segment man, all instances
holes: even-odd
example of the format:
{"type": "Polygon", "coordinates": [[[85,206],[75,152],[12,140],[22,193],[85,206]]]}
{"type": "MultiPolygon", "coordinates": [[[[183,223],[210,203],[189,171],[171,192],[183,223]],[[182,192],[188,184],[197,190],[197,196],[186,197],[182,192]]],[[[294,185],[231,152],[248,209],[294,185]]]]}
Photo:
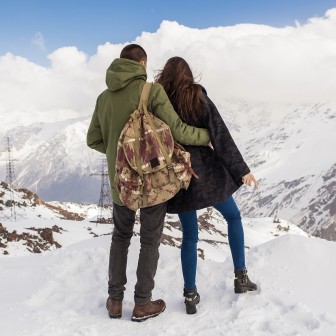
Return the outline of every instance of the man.
{"type": "MultiPolygon", "coordinates": [[[[126,274],[127,256],[135,220],[135,212],[123,205],[113,184],[115,172],[115,165],[118,139],[124,126],[128,120],[131,113],[135,111],[138,105],[141,92],[147,78],[146,70],[147,58],[146,52],[140,45],[130,44],[121,51],[120,58],[115,59],[107,70],[106,79],[107,89],[99,95],[87,135],[87,142],[88,146],[106,155],[114,205],[113,210],[114,229],[110,251],[108,291],[109,295],[106,305],[111,318],[120,318],[122,314],[122,302],[127,281],[126,274]]],[[[142,321],[160,314],[165,308],[165,302],[161,300],[151,301],[151,293],[154,287],[154,278],[159,257],[159,246],[165,218],[167,202],[154,206],[140,209],[140,241],[141,245],[137,270],[137,282],[135,286],[134,297],[135,304],[132,317],[132,321],[142,321]]],[[[186,125],[180,119],[174,110],[164,90],[160,84],[154,83],[152,87],[148,102],[149,111],[169,125],[176,141],[188,145],[207,145],[210,141],[208,131],[186,125]]]]}

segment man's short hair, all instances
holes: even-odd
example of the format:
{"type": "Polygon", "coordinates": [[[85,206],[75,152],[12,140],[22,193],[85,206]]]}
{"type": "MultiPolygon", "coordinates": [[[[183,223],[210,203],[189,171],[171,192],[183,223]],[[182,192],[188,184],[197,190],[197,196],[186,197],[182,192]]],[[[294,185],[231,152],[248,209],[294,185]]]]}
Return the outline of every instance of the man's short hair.
{"type": "Polygon", "coordinates": [[[129,44],[123,48],[120,54],[120,58],[124,58],[138,62],[143,61],[147,61],[147,55],[145,51],[140,45],[134,44],[129,44]]]}

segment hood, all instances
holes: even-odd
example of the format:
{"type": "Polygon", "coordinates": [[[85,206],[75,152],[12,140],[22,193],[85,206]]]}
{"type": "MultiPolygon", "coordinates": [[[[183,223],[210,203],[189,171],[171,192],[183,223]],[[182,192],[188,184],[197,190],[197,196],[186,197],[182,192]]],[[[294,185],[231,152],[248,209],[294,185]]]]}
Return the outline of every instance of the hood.
{"type": "Polygon", "coordinates": [[[106,83],[109,90],[113,91],[117,91],[125,87],[132,81],[136,79],[142,79],[146,81],[147,77],[146,71],[145,67],[141,64],[135,61],[130,60],[123,58],[116,58],[107,70],[106,75],[106,83]]]}

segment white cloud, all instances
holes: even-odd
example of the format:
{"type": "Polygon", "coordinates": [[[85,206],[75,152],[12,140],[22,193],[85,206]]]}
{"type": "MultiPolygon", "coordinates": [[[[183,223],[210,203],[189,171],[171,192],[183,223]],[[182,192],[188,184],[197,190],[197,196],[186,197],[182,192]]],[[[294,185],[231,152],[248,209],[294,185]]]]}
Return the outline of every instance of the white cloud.
{"type": "MultiPolygon", "coordinates": [[[[336,100],[336,8],[327,11],[324,17],[310,19],[308,22],[282,28],[278,28],[262,25],[244,24],[226,27],[216,27],[205,29],[193,29],[182,26],[175,22],[164,21],[156,33],[142,33],[135,41],[143,46],[148,53],[149,77],[153,78],[154,71],[161,69],[168,58],[176,55],[184,57],[191,64],[195,74],[201,74],[201,83],[206,87],[211,98],[217,102],[227,98],[233,98],[252,101],[308,103],[336,100]]],[[[113,59],[118,56],[124,44],[107,44],[98,46],[96,55],[89,57],[75,47],[65,47],[52,52],[48,57],[51,63],[49,67],[43,67],[30,62],[26,59],[8,53],[0,57],[0,121],[2,125],[0,130],[19,121],[25,123],[31,120],[54,120],[65,118],[64,111],[73,111],[73,114],[81,115],[92,111],[97,96],[105,87],[105,70],[113,59]]],[[[42,35],[35,40],[42,42],[40,46],[44,46],[42,35]]]]}
{"type": "Polygon", "coordinates": [[[42,34],[43,33],[37,32],[34,36],[33,40],[33,44],[37,45],[43,52],[45,49],[45,45],[44,38],[42,34]]]}

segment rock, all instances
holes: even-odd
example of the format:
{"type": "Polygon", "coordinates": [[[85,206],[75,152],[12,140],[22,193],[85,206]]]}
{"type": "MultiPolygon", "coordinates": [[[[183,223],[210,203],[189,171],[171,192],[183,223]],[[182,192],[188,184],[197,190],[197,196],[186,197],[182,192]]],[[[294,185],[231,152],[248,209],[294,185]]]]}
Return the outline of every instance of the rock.
{"type": "Polygon", "coordinates": [[[53,244],[54,244],[53,234],[53,230],[49,228],[45,228],[41,230],[40,235],[43,239],[52,245],[53,244]]]}

